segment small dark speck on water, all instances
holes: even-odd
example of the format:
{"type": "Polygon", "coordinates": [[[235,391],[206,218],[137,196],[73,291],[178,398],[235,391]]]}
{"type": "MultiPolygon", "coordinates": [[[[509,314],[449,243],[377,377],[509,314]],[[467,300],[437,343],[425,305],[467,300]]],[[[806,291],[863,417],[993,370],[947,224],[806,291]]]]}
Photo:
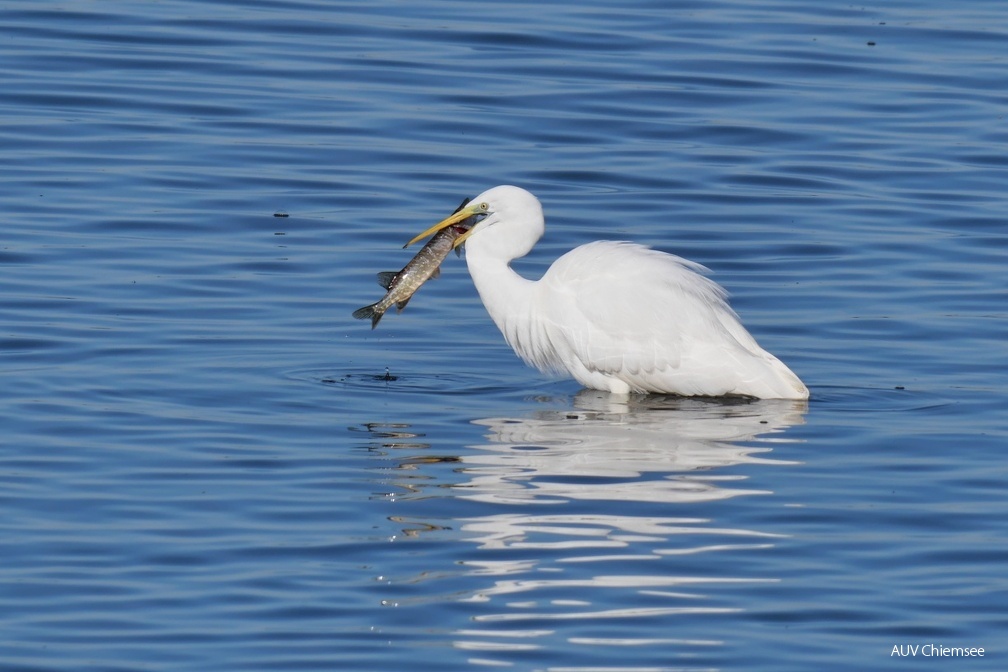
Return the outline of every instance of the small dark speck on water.
{"type": "Polygon", "coordinates": [[[895,390],[905,390],[905,387],[900,385],[894,387],[895,390]]]}
{"type": "Polygon", "coordinates": [[[289,217],[289,214],[285,212],[279,211],[278,211],[273,214],[274,217],[279,218],[285,218],[289,217]]]}
{"type": "Polygon", "coordinates": [[[876,46],[876,44],[874,41],[870,41],[866,43],[868,44],[866,45],[871,46],[876,46]]]}
{"type": "Polygon", "coordinates": [[[398,380],[397,376],[391,375],[388,367],[386,367],[385,374],[373,376],[375,380],[385,381],[388,382],[398,380]]]}

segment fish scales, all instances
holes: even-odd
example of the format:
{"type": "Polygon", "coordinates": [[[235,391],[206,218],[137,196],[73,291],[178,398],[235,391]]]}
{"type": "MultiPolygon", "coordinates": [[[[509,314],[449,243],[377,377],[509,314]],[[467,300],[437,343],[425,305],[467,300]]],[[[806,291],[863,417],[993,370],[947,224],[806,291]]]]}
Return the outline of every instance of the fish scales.
{"type": "MultiPolygon", "coordinates": [[[[387,289],[386,295],[376,303],[361,308],[353,312],[353,317],[359,319],[371,319],[372,329],[376,327],[386,311],[395,305],[400,312],[407,304],[417,290],[428,280],[439,275],[440,265],[452,250],[456,239],[465,232],[472,223],[467,221],[444,229],[435,234],[398,273],[378,273],[379,282],[387,289]]],[[[466,198],[455,212],[457,212],[469,202],[466,198]]]]}

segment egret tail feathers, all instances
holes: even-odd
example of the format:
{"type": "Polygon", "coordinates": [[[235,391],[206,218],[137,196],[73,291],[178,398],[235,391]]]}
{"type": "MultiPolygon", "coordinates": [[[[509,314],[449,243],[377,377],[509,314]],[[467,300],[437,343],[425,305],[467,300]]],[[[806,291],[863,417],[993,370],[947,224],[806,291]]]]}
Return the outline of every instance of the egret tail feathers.
{"type": "Polygon", "coordinates": [[[752,378],[745,384],[744,393],[758,398],[771,399],[790,399],[803,400],[809,397],[808,389],[798,376],[791,371],[786,365],[773,355],[764,352],[764,358],[754,368],[752,378]]]}

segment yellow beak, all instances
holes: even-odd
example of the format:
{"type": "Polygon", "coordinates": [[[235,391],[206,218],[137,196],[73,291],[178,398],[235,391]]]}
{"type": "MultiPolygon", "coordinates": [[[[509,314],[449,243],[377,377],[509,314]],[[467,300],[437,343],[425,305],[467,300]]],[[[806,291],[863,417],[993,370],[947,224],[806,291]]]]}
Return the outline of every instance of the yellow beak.
{"type": "MultiPolygon", "coordinates": [[[[487,214],[488,206],[486,203],[472,203],[463,208],[419,234],[409,241],[404,248],[418,241],[443,229],[458,223],[474,216],[487,214]]],[[[471,234],[474,226],[456,239],[453,244],[453,248],[456,248],[464,242],[471,234]]]]}

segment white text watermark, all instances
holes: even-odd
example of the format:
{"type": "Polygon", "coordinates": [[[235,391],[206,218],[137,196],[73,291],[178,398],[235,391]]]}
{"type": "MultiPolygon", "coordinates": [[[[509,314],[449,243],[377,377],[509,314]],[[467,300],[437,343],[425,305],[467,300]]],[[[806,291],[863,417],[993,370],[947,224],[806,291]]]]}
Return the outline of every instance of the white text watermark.
{"type": "Polygon", "coordinates": [[[966,646],[947,646],[941,644],[927,643],[923,644],[893,644],[890,657],[923,657],[927,658],[954,657],[984,657],[985,651],[984,647],[966,646]]]}

